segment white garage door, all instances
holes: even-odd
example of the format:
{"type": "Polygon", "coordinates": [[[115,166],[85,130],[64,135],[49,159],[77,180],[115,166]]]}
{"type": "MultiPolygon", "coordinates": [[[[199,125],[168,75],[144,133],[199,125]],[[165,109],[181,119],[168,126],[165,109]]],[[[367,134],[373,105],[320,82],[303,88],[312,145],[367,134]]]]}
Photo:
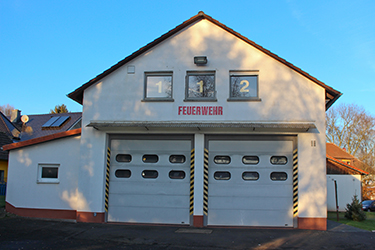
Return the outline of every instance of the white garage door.
{"type": "Polygon", "coordinates": [[[124,140],[120,139],[111,141],[111,154],[108,211],[108,221],[117,222],[184,224],[189,224],[189,189],[191,140],[124,140]]]}
{"type": "Polygon", "coordinates": [[[209,142],[209,170],[208,215],[208,225],[227,225],[293,227],[293,179],[292,174],[293,164],[292,160],[293,146],[293,141],[226,141],[213,140],[209,142]]]}

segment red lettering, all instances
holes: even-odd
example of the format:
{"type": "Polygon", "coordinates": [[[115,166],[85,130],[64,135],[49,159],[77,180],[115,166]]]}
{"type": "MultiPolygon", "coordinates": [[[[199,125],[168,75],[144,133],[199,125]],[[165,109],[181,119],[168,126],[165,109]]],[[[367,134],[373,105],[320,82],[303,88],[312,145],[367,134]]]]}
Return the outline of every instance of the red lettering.
{"type": "Polygon", "coordinates": [[[192,115],[195,115],[196,107],[197,106],[193,106],[192,109],[192,115]]]}
{"type": "Polygon", "coordinates": [[[209,115],[213,115],[212,114],[213,107],[211,105],[209,108],[209,115]]]}
{"type": "Polygon", "coordinates": [[[187,115],[191,115],[191,113],[192,107],[190,106],[191,107],[187,107],[187,115]]]}
{"type": "Polygon", "coordinates": [[[196,115],[201,115],[201,107],[199,106],[196,107],[197,111],[196,109],[196,115]]]}
{"type": "Polygon", "coordinates": [[[182,110],[182,106],[179,106],[178,109],[178,115],[180,115],[182,110]]]}
{"type": "Polygon", "coordinates": [[[183,109],[183,115],[186,115],[186,106],[184,106],[183,109]]]}
{"type": "Polygon", "coordinates": [[[208,109],[208,107],[207,106],[203,106],[202,108],[201,106],[202,111],[202,115],[207,115],[208,109]]]}
{"type": "Polygon", "coordinates": [[[223,115],[223,108],[224,107],[220,106],[218,108],[218,115],[223,115]]]}
{"type": "Polygon", "coordinates": [[[213,115],[217,115],[217,113],[218,107],[213,107],[213,115]]]}

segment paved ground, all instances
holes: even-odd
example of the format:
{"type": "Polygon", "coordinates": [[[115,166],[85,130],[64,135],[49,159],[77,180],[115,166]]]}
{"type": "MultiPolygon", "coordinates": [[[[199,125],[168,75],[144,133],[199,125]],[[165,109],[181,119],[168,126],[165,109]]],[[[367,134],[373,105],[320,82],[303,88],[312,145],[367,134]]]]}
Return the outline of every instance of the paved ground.
{"type": "Polygon", "coordinates": [[[66,221],[31,219],[8,215],[0,219],[0,249],[119,249],[164,249],[168,250],[193,249],[201,250],[206,249],[305,249],[374,249],[375,243],[375,233],[366,231],[329,221],[328,231],[319,231],[288,229],[256,229],[208,228],[198,229],[187,227],[165,226],[147,226],[135,225],[78,223],[66,221]]]}

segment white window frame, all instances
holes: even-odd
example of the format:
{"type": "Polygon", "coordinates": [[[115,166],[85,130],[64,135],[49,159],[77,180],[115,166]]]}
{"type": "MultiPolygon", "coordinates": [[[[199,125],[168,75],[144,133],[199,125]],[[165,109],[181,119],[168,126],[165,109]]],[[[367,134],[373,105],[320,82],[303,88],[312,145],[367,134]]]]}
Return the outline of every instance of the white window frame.
{"type": "Polygon", "coordinates": [[[55,184],[61,183],[60,182],[59,178],[60,176],[60,164],[54,163],[39,163],[38,166],[38,172],[37,179],[37,183],[55,184]],[[42,178],[42,169],[46,167],[55,168],[57,168],[58,174],[57,178],[42,178]]]}

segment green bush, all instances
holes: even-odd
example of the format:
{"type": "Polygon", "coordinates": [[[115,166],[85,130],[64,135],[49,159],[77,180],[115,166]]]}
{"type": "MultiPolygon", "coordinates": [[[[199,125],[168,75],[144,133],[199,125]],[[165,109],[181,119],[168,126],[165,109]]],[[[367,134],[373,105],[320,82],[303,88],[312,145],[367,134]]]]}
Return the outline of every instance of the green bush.
{"type": "Polygon", "coordinates": [[[364,211],[362,210],[362,206],[358,199],[357,200],[357,195],[354,195],[353,199],[351,204],[347,204],[345,215],[346,218],[350,220],[357,221],[361,221],[366,220],[366,215],[364,211]]]}

